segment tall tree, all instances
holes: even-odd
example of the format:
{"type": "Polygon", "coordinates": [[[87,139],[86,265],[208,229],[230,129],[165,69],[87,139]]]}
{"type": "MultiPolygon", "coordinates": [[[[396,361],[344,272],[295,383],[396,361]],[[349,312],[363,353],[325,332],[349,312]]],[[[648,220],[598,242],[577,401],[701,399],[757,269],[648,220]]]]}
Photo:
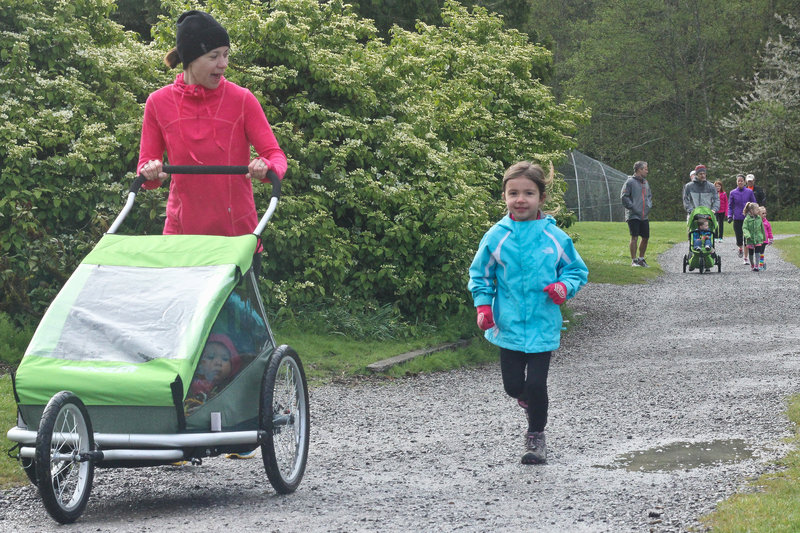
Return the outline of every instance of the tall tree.
{"type": "Polygon", "coordinates": [[[750,93],[735,100],[736,109],[719,121],[719,136],[721,140],[716,147],[714,162],[731,172],[751,172],[756,175],[758,184],[766,190],[770,215],[793,219],[800,217],[800,207],[797,203],[800,193],[800,22],[792,16],[780,18],[786,30],[766,42],[757,70],[750,83],[750,93]]]}
{"type": "MultiPolygon", "coordinates": [[[[592,122],[579,134],[579,145],[583,151],[618,168],[628,168],[634,160],[649,160],[655,195],[662,201],[656,203],[653,215],[670,218],[680,215],[680,191],[691,169],[699,162],[707,162],[713,146],[715,121],[729,110],[730,101],[745,89],[744,79],[752,72],[755,54],[771,5],[770,1],[732,2],[725,0],[691,0],[686,2],[655,0],[617,0],[595,5],[594,16],[584,21],[580,29],[585,37],[576,52],[555,68],[569,92],[582,96],[592,111],[592,122]]],[[[710,179],[722,177],[718,169],[710,168],[710,179]]]]}

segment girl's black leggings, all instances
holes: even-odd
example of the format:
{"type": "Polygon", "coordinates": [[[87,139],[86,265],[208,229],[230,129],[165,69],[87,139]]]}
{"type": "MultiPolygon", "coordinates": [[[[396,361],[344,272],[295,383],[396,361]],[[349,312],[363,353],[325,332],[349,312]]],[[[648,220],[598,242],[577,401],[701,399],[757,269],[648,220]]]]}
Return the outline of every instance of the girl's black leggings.
{"type": "Polygon", "coordinates": [[[726,220],[726,213],[716,213],[717,227],[715,238],[722,239],[724,231],[724,224],[726,220]]]}
{"type": "Polygon", "coordinates": [[[523,401],[528,404],[528,432],[542,432],[546,426],[549,404],[547,386],[547,380],[552,352],[533,353],[531,354],[500,348],[500,364],[504,388],[509,396],[523,401]]]}
{"type": "Polygon", "coordinates": [[[765,247],[764,243],[756,246],[753,248],[748,248],[748,255],[751,263],[756,263],[756,267],[761,255],[764,251],[765,247]]]}
{"type": "Polygon", "coordinates": [[[736,238],[736,243],[738,247],[743,247],[743,224],[744,220],[733,220],[733,226],[736,238]]]}

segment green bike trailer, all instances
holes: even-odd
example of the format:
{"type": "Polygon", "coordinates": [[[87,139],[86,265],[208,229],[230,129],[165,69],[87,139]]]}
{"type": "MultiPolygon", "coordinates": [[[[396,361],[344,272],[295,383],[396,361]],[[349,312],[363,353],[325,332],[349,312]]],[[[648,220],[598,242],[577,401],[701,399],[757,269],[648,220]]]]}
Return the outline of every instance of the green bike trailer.
{"type": "MultiPolygon", "coordinates": [[[[280,190],[278,177],[270,172],[274,192],[268,210],[252,234],[233,237],[198,235],[120,235],[115,233],[130,210],[143,179],[138,176],[116,221],[73,273],[46,311],[12,380],[18,409],[18,424],[7,433],[29,478],[38,488],[49,514],[60,523],[73,522],[83,513],[91,488],[95,467],[153,466],[182,461],[201,462],[203,458],[228,453],[248,453],[260,447],[265,470],[277,493],[292,493],[300,483],[307,459],[309,435],[309,409],[307,384],[300,358],[290,346],[275,344],[259,292],[253,262],[261,233],[276,208],[280,190]],[[225,383],[201,394],[194,394],[201,357],[209,339],[223,339],[236,356],[236,370],[225,383]]],[[[164,167],[167,173],[247,173],[247,167],[164,167]]]]}

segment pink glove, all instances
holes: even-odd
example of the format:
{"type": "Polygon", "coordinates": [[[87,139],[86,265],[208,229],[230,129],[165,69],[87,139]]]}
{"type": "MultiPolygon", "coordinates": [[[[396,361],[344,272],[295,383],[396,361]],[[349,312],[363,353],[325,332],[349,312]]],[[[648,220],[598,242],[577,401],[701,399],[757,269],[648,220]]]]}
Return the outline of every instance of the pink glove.
{"type": "Polygon", "coordinates": [[[567,297],[567,289],[565,285],[561,282],[555,282],[545,287],[543,291],[548,293],[548,294],[551,299],[555,304],[560,305],[566,301],[567,297]]]}
{"type": "Polygon", "coordinates": [[[486,330],[495,326],[492,310],[490,305],[482,305],[477,307],[477,323],[478,327],[482,330],[486,330]]]}

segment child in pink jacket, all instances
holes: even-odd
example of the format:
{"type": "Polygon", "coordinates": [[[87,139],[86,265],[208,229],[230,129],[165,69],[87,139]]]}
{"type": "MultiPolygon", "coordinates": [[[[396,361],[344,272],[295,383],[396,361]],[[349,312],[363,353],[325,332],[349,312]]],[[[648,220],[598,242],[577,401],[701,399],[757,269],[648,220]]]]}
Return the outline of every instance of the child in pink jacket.
{"type": "MultiPolygon", "coordinates": [[[[767,219],[767,214],[765,206],[760,206],[760,209],[759,209],[762,220],[765,236],[764,245],[763,249],[766,250],[766,245],[773,244],[773,234],[770,223],[767,219]]],[[[762,252],[760,256],[760,269],[765,270],[765,265],[764,252],[762,252]]]]}
{"type": "Polygon", "coordinates": [[[720,202],[720,207],[715,214],[717,225],[716,234],[715,236],[721,243],[723,239],[724,229],[724,224],[726,220],[728,208],[728,197],[724,190],[722,181],[718,180],[714,184],[719,196],[720,202]]]}

